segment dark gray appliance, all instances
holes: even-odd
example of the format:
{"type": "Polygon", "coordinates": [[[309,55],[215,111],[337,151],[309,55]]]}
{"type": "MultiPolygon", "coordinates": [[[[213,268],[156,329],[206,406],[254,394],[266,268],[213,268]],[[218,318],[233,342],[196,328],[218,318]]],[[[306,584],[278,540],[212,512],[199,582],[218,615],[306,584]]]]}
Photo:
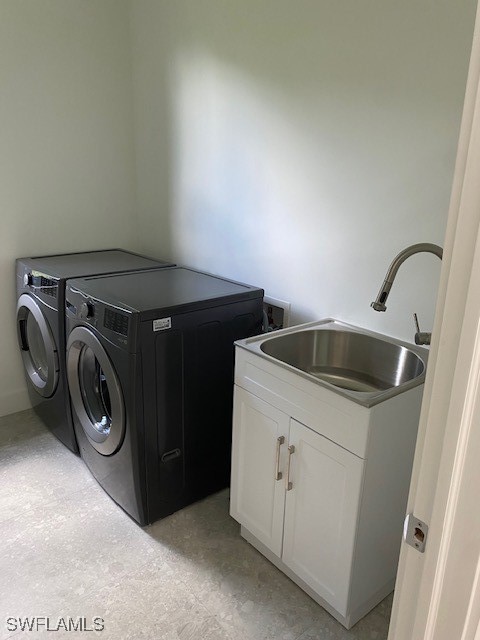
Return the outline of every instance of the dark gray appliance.
{"type": "Polygon", "coordinates": [[[261,332],[264,290],[185,268],[176,267],[126,274],[72,280],[68,282],[66,294],[67,342],[67,372],[72,401],[74,425],[82,457],[101,486],[126,512],[142,525],[152,522],[228,485],[230,473],[234,341],[261,332]]]}
{"type": "Polygon", "coordinates": [[[74,434],[65,368],[65,285],[68,278],[160,267],[171,263],[149,258],[120,249],[36,257],[19,258],[16,262],[17,320],[17,334],[25,371],[30,400],[35,410],[50,430],[72,451],[78,453],[78,446],[74,434]]]}

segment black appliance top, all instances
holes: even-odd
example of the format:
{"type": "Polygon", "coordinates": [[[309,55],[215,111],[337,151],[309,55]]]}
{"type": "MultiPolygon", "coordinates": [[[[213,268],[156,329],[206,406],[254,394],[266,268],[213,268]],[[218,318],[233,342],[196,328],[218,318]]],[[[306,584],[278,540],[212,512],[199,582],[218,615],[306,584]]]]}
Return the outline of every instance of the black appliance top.
{"type": "Polygon", "coordinates": [[[19,261],[28,266],[29,269],[39,271],[48,276],[59,279],[65,279],[83,277],[99,274],[107,274],[112,272],[129,271],[136,269],[149,269],[172,265],[172,263],[145,257],[122,249],[110,249],[105,250],[25,258],[20,258],[19,261]]]}
{"type": "Polygon", "coordinates": [[[183,267],[172,267],[139,272],[126,273],[70,280],[67,289],[82,292],[85,296],[119,308],[141,313],[174,308],[183,312],[225,302],[232,302],[242,299],[264,297],[262,289],[183,267]]]}

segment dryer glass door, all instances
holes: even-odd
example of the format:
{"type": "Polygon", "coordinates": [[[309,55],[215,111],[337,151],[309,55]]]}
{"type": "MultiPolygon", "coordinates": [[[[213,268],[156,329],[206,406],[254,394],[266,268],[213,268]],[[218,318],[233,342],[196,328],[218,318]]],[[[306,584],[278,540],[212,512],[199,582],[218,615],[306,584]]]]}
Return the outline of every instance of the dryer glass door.
{"type": "Polygon", "coordinates": [[[43,397],[51,397],[55,391],[58,381],[58,374],[59,366],[57,350],[53,336],[48,324],[37,302],[30,295],[24,294],[19,298],[17,305],[17,335],[26,372],[35,390],[43,397]]]}
{"type": "Polygon", "coordinates": [[[102,345],[94,333],[86,327],[76,327],[69,336],[67,347],[67,373],[73,408],[80,424],[91,445],[102,455],[111,455],[121,446],[125,432],[125,420],[123,399],[120,384],[111,361],[102,345]]]}

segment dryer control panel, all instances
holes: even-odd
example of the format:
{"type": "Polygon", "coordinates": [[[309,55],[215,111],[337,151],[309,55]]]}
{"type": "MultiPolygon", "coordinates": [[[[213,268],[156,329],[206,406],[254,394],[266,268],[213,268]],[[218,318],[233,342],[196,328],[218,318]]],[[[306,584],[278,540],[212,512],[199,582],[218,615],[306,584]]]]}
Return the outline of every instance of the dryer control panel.
{"type": "Polygon", "coordinates": [[[27,292],[48,303],[53,304],[52,299],[57,299],[58,295],[58,280],[49,275],[30,268],[28,266],[17,263],[17,292],[19,295],[22,291],[27,292]]]}

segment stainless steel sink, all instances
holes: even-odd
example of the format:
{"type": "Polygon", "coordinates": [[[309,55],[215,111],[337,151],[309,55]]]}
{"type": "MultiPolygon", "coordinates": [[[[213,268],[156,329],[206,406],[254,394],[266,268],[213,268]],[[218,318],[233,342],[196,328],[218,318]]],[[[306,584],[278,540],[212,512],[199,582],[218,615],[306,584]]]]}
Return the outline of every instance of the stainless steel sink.
{"type": "Polygon", "coordinates": [[[301,331],[274,338],[264,342],[260,347],[263,352],[279,360],[336,386],[358,392],[376,392],[398,386],[422,374],[425,366],[422,360],[414,353],[403,347],[364,334],[330,329],[318,329],[301,331]]]}
{"type": "Polygon", "coordinates": [[[334,320],[330,319],[280,331],[276,335],[264,336],[237,342],[237,344],[275,361],[288,368],[292,368],[302,375],[334,390],[366,406],[371,406],[403,391],[418,385],[424,381],[428,350],[424,349],[334,320]]]}

